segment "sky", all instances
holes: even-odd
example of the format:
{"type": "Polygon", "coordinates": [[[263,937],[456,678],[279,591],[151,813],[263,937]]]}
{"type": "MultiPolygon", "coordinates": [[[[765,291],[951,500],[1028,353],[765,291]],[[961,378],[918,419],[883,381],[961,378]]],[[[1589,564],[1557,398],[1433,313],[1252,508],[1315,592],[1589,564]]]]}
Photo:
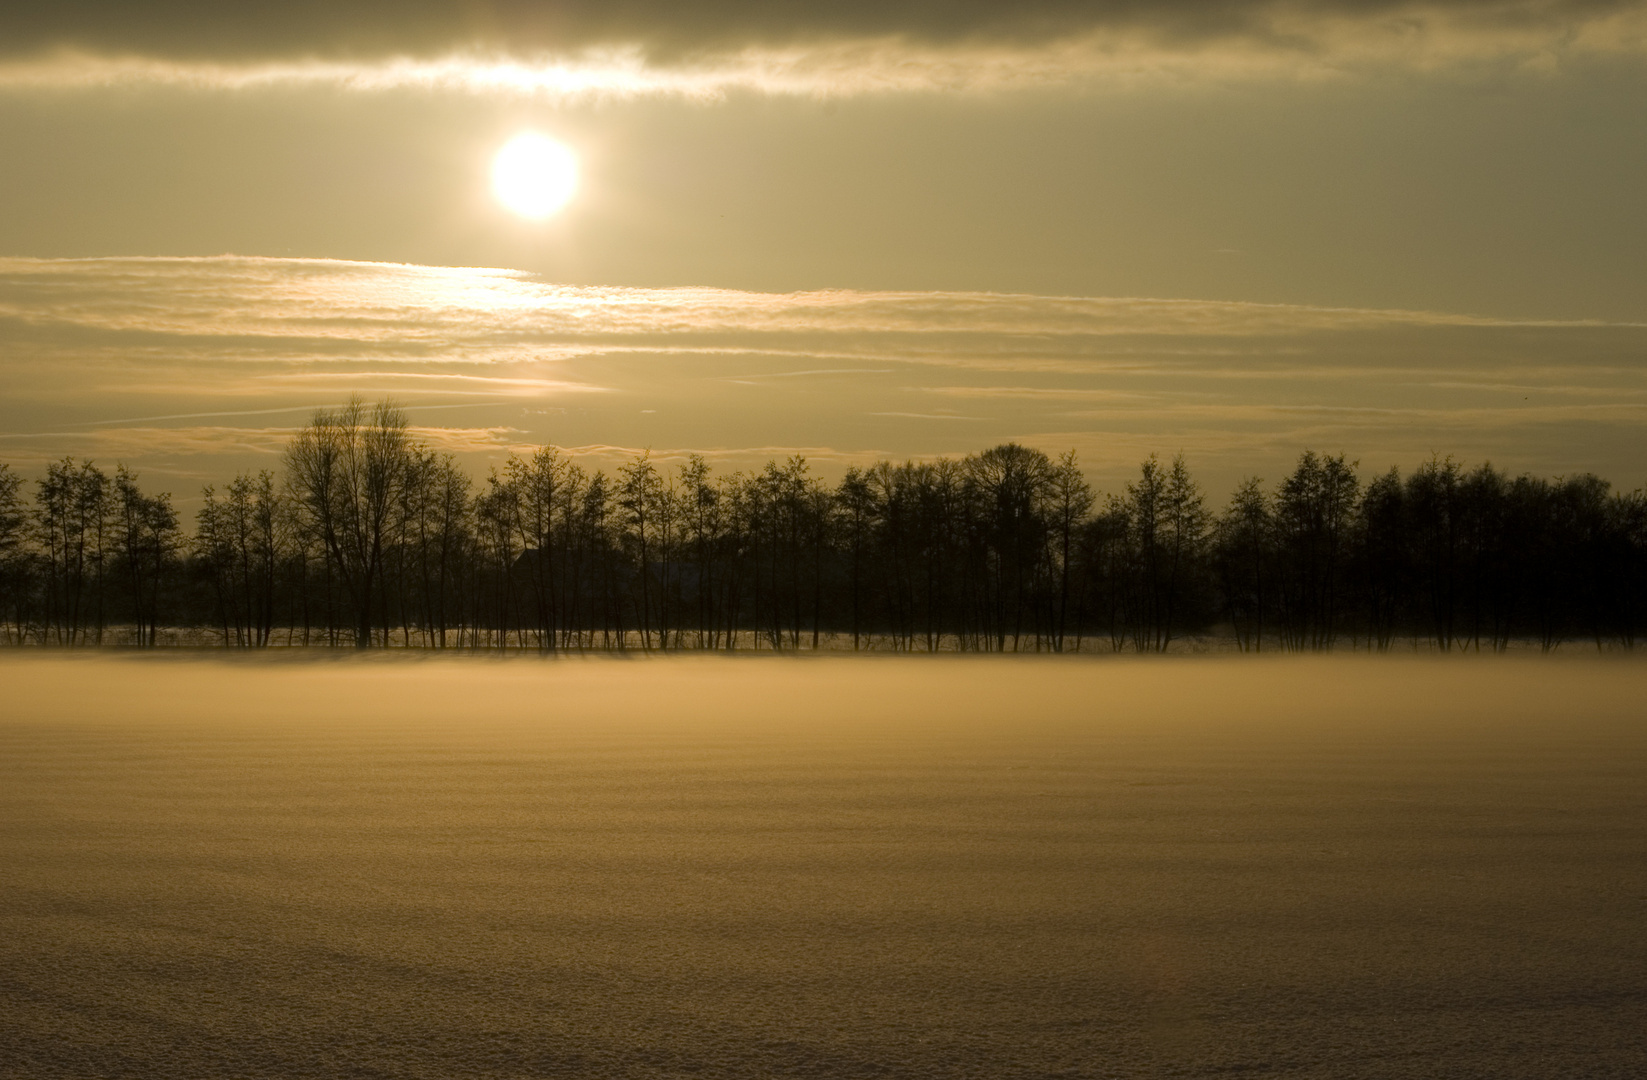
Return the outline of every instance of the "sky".
{"type": "Polygon", "coordinates": [[[353,0],[273,5],[71,2],[0,8],[0,462],[31,473],[64,454],[126,464],[184,501],[239,469],[278,468],[280,447],[313,410],[362,394],[405,402],[419,436],[482,471],[507,453],[553,441],[606,467],[645,447],[666,461],[694,450],[731,469],[801,452],[826,476],[874,458],[958,454],[1008,440],[1077,454],[1096,483],[1114,490],[1148,453],[1183,453],[1216,500],[1249,473],[1275,480],[1305,448],[1349,454],[1366,476],[1438,454],[1548,474],[1595,471],[1627,490],[1647,483],[1647,4],[1604,0],[1026,3],[476,2],[353,0]],[[581,162],[577,195],[543,222],[515,216],[491,195],[488,170],[499,147],[527,129],[564,141],[581,162]]]}

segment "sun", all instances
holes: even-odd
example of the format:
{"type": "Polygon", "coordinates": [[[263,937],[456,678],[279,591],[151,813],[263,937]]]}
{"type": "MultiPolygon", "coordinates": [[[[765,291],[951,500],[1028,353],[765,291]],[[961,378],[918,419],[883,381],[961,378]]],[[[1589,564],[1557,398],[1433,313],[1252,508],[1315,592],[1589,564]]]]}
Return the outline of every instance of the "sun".
{"type": "Polygon", "coordinates": [[[499,150],[492,164],[492,186],[494,194],[502,205],[522,217],[537,220],[548,218],[567,204],[575,193],[578,181],[578,164],[575,154],[562,143],[536,132],[526,132],[514,137],[499,150]]]}

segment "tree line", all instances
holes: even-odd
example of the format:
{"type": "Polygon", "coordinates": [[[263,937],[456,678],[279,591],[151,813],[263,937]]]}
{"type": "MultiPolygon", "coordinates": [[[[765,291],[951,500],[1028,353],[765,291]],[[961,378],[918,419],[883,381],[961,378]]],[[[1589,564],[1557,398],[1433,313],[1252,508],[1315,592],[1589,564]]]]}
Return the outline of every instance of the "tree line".
{"type": "Polygon", "coordinates": [[[1100,496],[1075,461],[1009,443],[964,458],[855,466],[833,487],[819,480],[802,457],[717,477],[700,455],[668,471],[642,453],[613,472],[589,471],[553,446],[510,458],[478,485],[451,457],[415,442],[400,408],[358,401],[318,413],[288,444],[280,474],[262,470],[207,489],[190,535],[167,495],[147,495],[123,466],[111,477],[88,461],[51,463],[29,499],[20,475],[0,464],[0,633],[9,644],[154,646],[184,639],[246,649],[283,645],[478,649],[591,650],[1167,651],[1176,640],[1214,632],[1244,651],[1395,647],[1503,651],[1519,640],[1550,650],[1569,640],[1629,649],[1647,617],[1647,499],[1591,475],[1548,479],[1436,459],[1360,482],[1353,462],[1308,451],[1276,486],[1245,480],[1222,511],[1212,512],[1181,455],[1165,463],[1152,455],[1120,492],[1100,496]]]}

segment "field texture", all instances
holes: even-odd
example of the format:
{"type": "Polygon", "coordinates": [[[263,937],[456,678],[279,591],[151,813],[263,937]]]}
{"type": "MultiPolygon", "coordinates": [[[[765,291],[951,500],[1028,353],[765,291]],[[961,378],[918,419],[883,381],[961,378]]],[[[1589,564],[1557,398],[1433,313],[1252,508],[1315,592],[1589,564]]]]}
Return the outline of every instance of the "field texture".
{"type": "Polygon", "coordinates": [[[1057,659],[275,660],[85,659],[0,657],[0,1074],[7,1078],[928,1077],[1639,1077],[1647,1074],[1647,663],[1578,659],[1057,659]]]}

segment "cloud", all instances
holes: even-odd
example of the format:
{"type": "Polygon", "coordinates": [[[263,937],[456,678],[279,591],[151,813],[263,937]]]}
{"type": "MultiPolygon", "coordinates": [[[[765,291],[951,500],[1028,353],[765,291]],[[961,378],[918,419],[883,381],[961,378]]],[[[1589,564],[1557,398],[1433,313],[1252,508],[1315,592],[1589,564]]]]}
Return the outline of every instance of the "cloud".
{"type": "Polygon", "coordinates": [[[1111,389],[1063,386],[1034,387],[1020,386],[926,386],[912,388],[924,393],[955,397],[974,398],[1024,399],[1065,403],[1081,401],[1137,401],[1144,395],[1111,389]]]}
{"type": "Polygon", "coordinates": [[[631,446],[598,443],[585,445],[560,447],[563,452],[571,456],[614,462],[628,461],[644,453],[654,461],[684,464],[693,456],[702,457],[711,462],[726,462],[746,466],[758,466],[766,461],[783,460],[798,456],[810,461],[865,463],[887,456],[886,452],[876,449],[842,450],[827,446],[805,446],[774,444],[747,446],[695,446],[658,449],[648,446],[631,446]]]}
{"type": "MultiPolygon", "coordinates": [[[[763,293],[711,288],[633,288],[558,285],[517,270],[449,268],[327,260],[222,256],[212,258],[0,259],[0,316],[17,334],[77,332],[89,346],[105,341],[123,350],[152,340],[207,349],[232,339],[240,352],[340,358],[366,347],[410,358],[569,359],[600,351],[619,338],[632,350],[747,356],[768,346],[797,355],[797,339],[902,341],[918,335],[961,364],[969,360],[951,348],[951,340],[976,345],[980,337],[1013,339],[1013,353],[1063,352],[1062,338],[1104,338],[1112,344],[1105,354],[1125,362],[1130,339],[1176,338],[1189,353],[1206,353],[1209,340],[1405,329],[1610,330],[1619,324],[1501,320],[1445,313],[1171,299],[1062,297],[980,292],[874,292],[845,290],[763,293]]],[[[858,348],[831,351],[832,358],[866,355],[858,348]]]]}
{"type": "Polygon", "coordinates": [[[805,0],[777,5],[766,0],[701,0],[688,4],[663,0],[494,0],[476,4],[436,0],[288,0],[280,5],[224,4],[207,0],[56,0],[51,4],[8,5],[0,16],[0,38],[14,56],[67,46],[170,58],[237,60],[304,57],[431,56],[466,48],[551,51],[631,45],[663,58],[762,46],[792,46],[823,42],[894,40],[934,45],[1001,41],[1039,46],[1104,31],[1186,44],[1233,38],[1276,40],[1304,25],[1341,23],[1405,26],[1409,37],[1436,23],[1513,33],[1567,31],[1630,12],[1636,5],[1624,0],[1065,0],[805,0]]]}
{"type": "Polygon", "coordinates": [[[746,373],[738,376],[722,376],[729,381],[741,381],[746,382],[769,379],[871,374],[889,374],[895,369],[889,368],[822,368],[806,370],[746,373]]]}
{"type": "Polygon", "coordinates": [[[504,426],[462,428],[412,425],[408,430],[409,436],[415,441],[436,450],[457,454],[512,452],[531,452],[538,445],[526,436],[525,432],[512,427],[504,426]]]}
{"type": "Polygon", "coordinates": [[[208,259],[0,260],[0,459],[29,467],[66,454],[127,463],[163,475],[218,479],[244,467],[269,467],[307,413],[359,394],[405,401],[421,438],[482,468],[509,453],[555,442],[604,467],[648,447],[662,460],[699,452],[726,467],[749,468],[799,451],[826,474],[878,457],[954,456],[1012,439],[1055,452],[1076,446],[1090,469],[1124,471],[1147,453],[1188,449],[1214,490],[1251,470],[1272,475],[1305,446],[1346,449],[1369,460],[1413,460],[1438,450],[1541,471],[1595,470],[1629,487],[1641,482],[1639,443],[1647,423],[1647,325],[1526,322],[1437,313],[1178,300],[1028,296],[985,293],[828,291],[778,294],[712,289],[571,288],[513,271],[220,256],[208,259]]]}
{"type": "Polygon", "coordinates": [[[362,0],[294,5],[227,5],[188,0],[131,4],[110,0],[69,0],[63,3],[7,5],[0,13],[0,88],[159,84],[207,89],[313,85],[368,91],[408,89],[557,97],[683,96],[708,100],[735,91],[820,96],[899,92],[993,91],[1146,79],[1321,78],[1376,67],[1430,70],[1505,62],[1543,70],[1582,58],[1647,53],[1647,12],[1638,0],[1318,0],[1309,3],[1268,0],[1033,0],[1005,5],[996,0],[771,4],[760,0],[681,4],[661,0],[455,3],[444,0],[362,0]]]}
{"type": "MultiPolygon", "coordinates": [[[[163,464],[166,472],[176,472],[176,458],[197,466],[221,459],[255,459],[250,467],[279,469],[279,459],[298,427],[244,427],[199,425],[174,427],[134,426],[99,427],[82,430],[0,434],[0,459],[27,467],[67,457],[91,459],[101,464],[134,460],[163,464]]],[[[524,437],[524,433],[508,426],[472,427],[449,427],[413,425],[407,430],[414,441],[437,451],[466,455],[532,451],[538,444],[524,437]]],[[[220,469],[209,467],[186,472],[219,479],[220,469]]]]}
{"type": "Polygon", "coordinates": [[[96,460],[169,457],[214,457],[227,454],[275,456],[280,454],[297,428],[209,426],[158,427],[134,426],[62,431],[7,433],[0,436],[0,456],[29,465],[66,456],[96,460]]]}
{"type": "Polygon", "coordinates": [[[873,411],[866,414],[870,416],[924,420],[953,421],[987,421],[993,418],[968,416],[946,413],[933,413],[886,411],[873,411]]]}
{"type": "Polygon", "coordinates": [[[610,392],[608,388],[549,378],[516,378],[444,372],[348,370],[344,371],[313,371],[259,375],[248,390],[255,393],[257,382],[294,387],[323,387],[344,382],[358,393],[386,393],[399,396],[425,394],[497,397],[503,395],[536,397],[549,394],[610,392]]]}

